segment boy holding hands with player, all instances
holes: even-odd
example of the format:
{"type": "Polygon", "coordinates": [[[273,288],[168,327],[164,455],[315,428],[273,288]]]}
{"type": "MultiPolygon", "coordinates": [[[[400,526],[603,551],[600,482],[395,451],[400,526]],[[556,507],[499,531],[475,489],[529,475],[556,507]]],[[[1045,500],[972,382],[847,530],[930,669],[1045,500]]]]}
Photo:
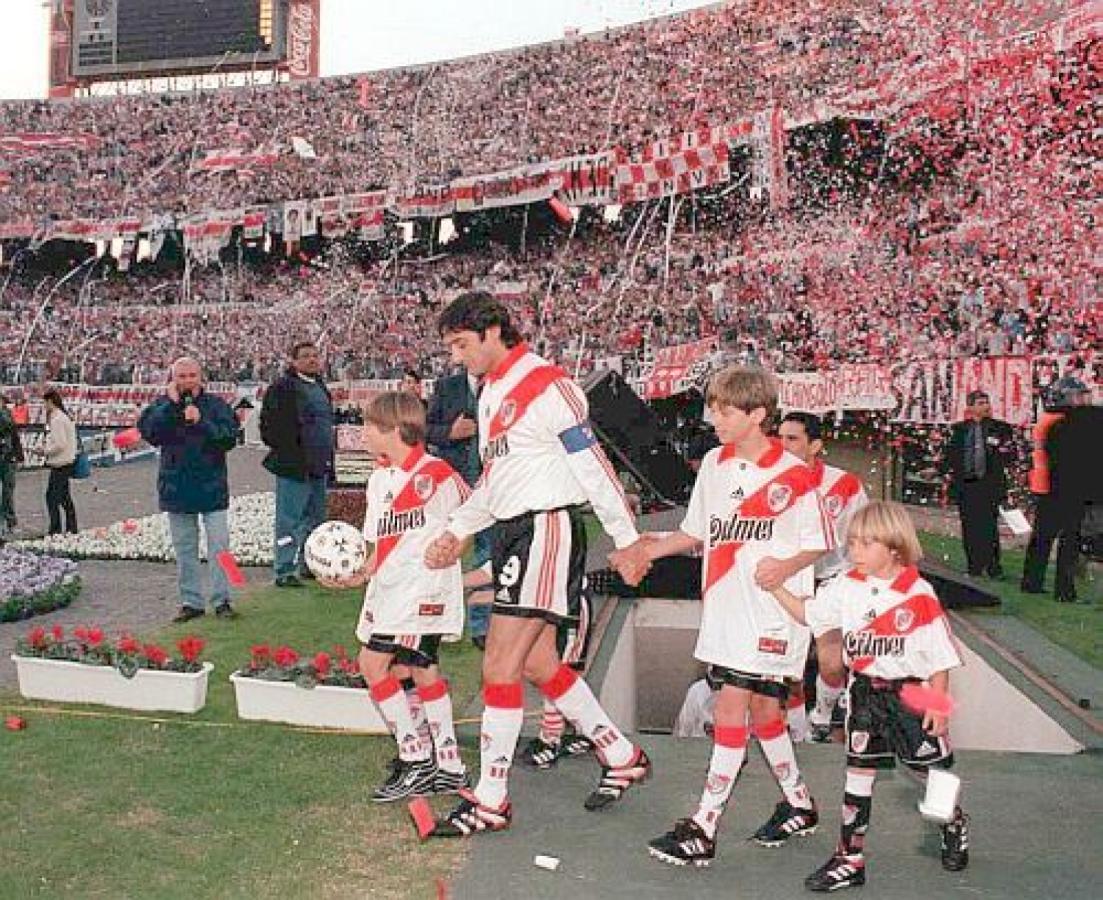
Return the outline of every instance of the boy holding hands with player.
{"type": "Polygon", "coordinates": [[[717,374],[710,383],[706,399],[721,446],[710,451],[702,462],[684,521],[678,531],[611,554],[610,561],[630,583],[638,583],[653,560],[704,547],[703,610],[695,657],[710,665],[710,676],[721,684],[715,708],[714,746],[705,787],[696,813],[650,843],[650,854],[670,864],[708,866],[714,857],[716,829],[745,757],[751,724],[784,796],[770,819],[752,837],[763,846],[781,846],[790,836],[813,833],[819,823],[816,807],[800,775],[783,713],[788,681],[802,677],[810,633],[789,616],[769,592],[785,585],[797,593],[812,591],[814,561],[833,544],[808,467],[764,431],[777,406],[776,382],[764,369],[733,366],[717,374]]]}
{"type": "MultiPolygon", "coordinates": [[[[950,669],[962,665],[944,613],[930,585],[920,577],[915,566],[922,554],[912,522],[900,504],[877,501],[856,512],[848,531],[849,554],[855,568],[821,587],[813,597],[802,597],[782,586],[773,593],[798,623],[807,623],[817,635],[829,629],[842,629],[845,660],[850,672],[847,724],[847,772],[840,839],[834,855],[804,882],[811,891],[824,892],[865,884],[864,837],[870,820],[872,789],[878,768],[893,768],[896,758],[925,778],[930,769],[949,769],[954,761],[946,739],[949,704],[932,704],[922,713],[909,708],[906,698],[921,682],[927,682],[935,697],[946,699],[950,669]]],[[[942,825],[941,861],[945,869],[958,872],[968,865],[967,819],[956,802],[949,807],[950,820],[942,825]]]]}

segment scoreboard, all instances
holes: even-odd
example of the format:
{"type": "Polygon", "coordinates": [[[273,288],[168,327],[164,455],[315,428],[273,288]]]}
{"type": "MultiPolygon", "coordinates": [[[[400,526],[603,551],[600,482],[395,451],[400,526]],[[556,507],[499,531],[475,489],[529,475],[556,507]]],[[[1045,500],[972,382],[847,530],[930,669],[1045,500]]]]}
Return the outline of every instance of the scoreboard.
{"type": "Polygon", "coordinates": [[[63,4],[72,9],[68,42],[71,54],[68,76],[78,82],[134,78],[158,75],[227,71],[278,66],[296,69],[292,77],[316,77],[319,0],[69,0],[63,4]],[[291,67],[291,54],[309,55],[313,60],[300,59],[291,67]]]}

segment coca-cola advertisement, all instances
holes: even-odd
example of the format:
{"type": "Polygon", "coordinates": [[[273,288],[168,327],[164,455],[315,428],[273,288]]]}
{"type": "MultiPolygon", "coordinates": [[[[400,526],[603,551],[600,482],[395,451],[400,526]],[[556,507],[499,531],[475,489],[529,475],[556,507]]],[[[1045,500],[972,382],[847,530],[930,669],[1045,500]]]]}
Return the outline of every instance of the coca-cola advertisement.
{"type": "Polygon", "coordinates": [[[320,69],[319,65],[320,53],[320,0],[292,0],[289,7],[287,25],[287,67],[291,80],[305,80],[318,77],[320,69]]]}

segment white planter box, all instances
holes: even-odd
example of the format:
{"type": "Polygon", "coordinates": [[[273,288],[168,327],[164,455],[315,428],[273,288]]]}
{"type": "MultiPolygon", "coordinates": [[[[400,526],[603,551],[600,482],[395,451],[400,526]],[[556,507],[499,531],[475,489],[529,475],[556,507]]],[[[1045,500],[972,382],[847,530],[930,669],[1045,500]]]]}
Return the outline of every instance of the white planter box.
{"type": "Polygon", "coordinates": [[[236,672],[229,677],[235,688],[238,715],[241,719],[280,722],[296,725],[380,734],[388,734],[389,730],[366,689],[326,686],[320,686],[310,689],[302,688],[290,682],[278,682],[246,677],[236,672]]]}
{"type": "Polygon", "coordinates": [[[91,703],[114,707],[147,711],[198,712],[205,704],[209,672],[213,671],[213,664],[206,662],[198,673],[183,673],[141,669],[131,678],[126,678],[114,667],[96,666],[79,663],[12,655],[16,667],[20,692],[25,698],[77,703],[91,703]]]}

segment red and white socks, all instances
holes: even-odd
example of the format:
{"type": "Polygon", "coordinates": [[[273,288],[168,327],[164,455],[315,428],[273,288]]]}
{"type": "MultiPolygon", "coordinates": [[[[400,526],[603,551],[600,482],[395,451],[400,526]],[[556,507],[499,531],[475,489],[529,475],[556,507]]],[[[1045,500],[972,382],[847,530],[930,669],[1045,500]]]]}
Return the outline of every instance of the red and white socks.
{"type": "Polygon", "coordinates": [[[541,741],[550,746],[558,746],[565,730],[565,719],[563,715],[550,700],[546,699],[543,702],[543,707],[539,737],[541,741]]]}
{"type": "Polygon", "coordinates": [[[572,668],[562,664],[553,677],[539,687],[541,691],[576,728],[579,732],[591,740],[600,758],[610,767],[621,767],[629,765],[636,756],[636,749],[611,720],[600,705],[587,684],[572,668]]]}
{"type": "Polygon", "coordinates": [[[840,679],[834,684],[825,681],[822,674],[817,674],[816,685],[816,702],[808,717],[811,724],[818,726],[826,726],[830,724],[833,711],[840,697],[845,689],[845,679],[840,679]]]}
{"type": "Polygon", "coordinates": [[[714,839],[719,821],[731,794],[745,758],[748,735],[748,728],[716,725],[713,736],[714,744],[706,781],[698,809],[692,817],[710,839],[714,839]]]}
{"type": "Polygon", "coordinates": [[[763,726],[756,726],[755,733],[764,754],[787,801],[795,808],[810,809],[814,805],[808,789],[801,777],[791,739],[784,719],[780,718],[763,726]]]}
{"type": "Polygon", "coordinates": [[[513,757],[523,724],[523,685],[519,682],[486,684],[483,689],[484,705],[480,745],[480,777],[474,793],[479,803],[492,809],[499,809],[507,798],[508,777],[513,757]]]}
{"type": "Polygon", "coordinates": [[[840,837],[837,853],[852,859],[861,857],[864,850],[864,838],[867,831],[871,815],[872,793],[876,775],[856,772],[848,769],[845,784],[840,837]]]}
{"type": "Polygon", "coordinates": [[[791,739],[795,743],[803,743],[807,740],[809,731],[809,724],[805,702],[804,690],[802,685],[797,685],[791,691],[786,706],[786,720],[791,739]]]}
{"type": "Polygon", "coordinates": [[[438,766],[443,771],[458,774],[463,773],[465,768],[458,751],[453,719],[453,709],[447,683],[443,678],[417,689],[427,719],[438,766]]]}
{"type": "Polygon", "coordinates": [[[413,678],[405,678],[400,682],[404,691],[418,734],[427,747],[431,745],[431,732],[429,722],[427,718],[423,703],[413,678]]]}
{"type": "Polygon", "coordinates": [[[370,686],[370,694],[380,711],[398,746],[398,754],[400,759],[407,762],[428,760],[429,754],[429,745],[423,742],[418,732],[407,697],[399,681],[392,676],[388,676],[370,686]]]}

